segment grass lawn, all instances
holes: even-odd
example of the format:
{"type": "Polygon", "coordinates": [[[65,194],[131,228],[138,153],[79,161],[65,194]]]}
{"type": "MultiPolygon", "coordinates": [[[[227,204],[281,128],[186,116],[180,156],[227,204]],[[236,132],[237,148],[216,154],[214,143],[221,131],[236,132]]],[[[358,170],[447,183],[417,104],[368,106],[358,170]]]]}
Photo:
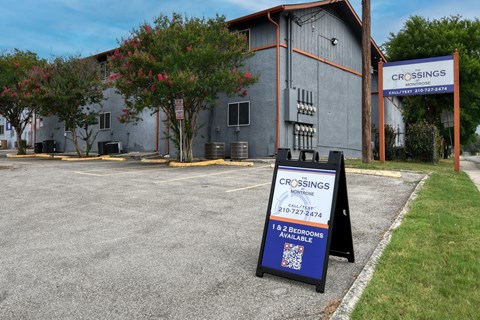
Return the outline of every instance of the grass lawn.
{"type": "Polygon", "coordinates": [[[361,168],[378,169],[423,171],[432,173],[413,203],[402,224],[394,233],[390,243],[380,259],[373,277],[355,308],[350,318],[354,319],[480,319],[480,192],[463,171],[455,175],[452,161],[441,162],[437,165],[399,162],[388,162],[382,165],[377,162],[367,166],[356,160],[348,160],[347,165],[361,168]]]}

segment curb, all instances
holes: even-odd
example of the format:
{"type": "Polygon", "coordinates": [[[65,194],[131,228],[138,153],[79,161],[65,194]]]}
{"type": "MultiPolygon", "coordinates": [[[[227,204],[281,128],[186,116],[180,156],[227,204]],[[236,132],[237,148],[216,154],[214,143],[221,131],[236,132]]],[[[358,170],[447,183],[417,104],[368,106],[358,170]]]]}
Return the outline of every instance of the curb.
{"type": "Polygon", "coordinates": [[[170,161],[166,159],[153,159],[147,158],[143,158],[142,157],[141,162],[148,163],[160,163],[162,164],[167,163],[170,161]]]}
{"type": "Polygon", "coordinates": [[[87,161],[98,160],[102,160],[102,158],[98,157],[88,157],[80,158],[68,157],[64,157],[66,158],[61,158],[62,161],[87,161]]]}
{"type": "Polygon", "coordinates": [[[210,160],[198,162],[186,163],[182,163],[175,161],[171,161],[170,160],[169,165],[173,167],[199,167],[212,165],[216,165],[237,166],[254,166],[254,162],[246,162],[230,161],[226,161],[223,159],[217,159],[215,160],[210,160]]]}
{"type": "Polygon", "coordinates": [[[200,167],[218,164],[221,164],[225,161],[222,159],[219,159],[215,160],[210,160],[198,162],[184,163],[175,161],[171,161],[169,162],[169,166],[174,167],[200,167]]]}
{"type": "Polygon", "coordinates": [[[101,158],[100,156],[101,160],[110,161],[117,161],[122,162],[127,161],[127,158],[121,157],[114,157],[106,156],[102,156],[101,158]]]}
{"type": "Polygon", "coordinates": [[[31,158],[36,157],[36,154],[27,154],[23,155],[11,154],[6,154],[6,157],[9,158],[31,158]]]}
{"type": "Polygon", "coordinates": [[[400,172],[392,171],[377,170],[363,169],[349,168],[345,168],[346,173],[372,175],[395,178],[401,178],[401,176],[402,176],[400,172]]]}

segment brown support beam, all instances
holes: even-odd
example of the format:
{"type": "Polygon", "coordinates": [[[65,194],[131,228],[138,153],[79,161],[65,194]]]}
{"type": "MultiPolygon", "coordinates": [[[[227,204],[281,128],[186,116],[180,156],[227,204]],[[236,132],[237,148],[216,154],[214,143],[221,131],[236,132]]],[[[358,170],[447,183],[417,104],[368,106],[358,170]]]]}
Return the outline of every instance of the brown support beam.
{"type": "Polygon", "coordinates": [[[384,107],[383,83],[383,61],[381,58],[378,64],[378,105],[379,137],[379,159],[381,163],[385,163],[385,130],[384,107]]]}
{"type": "Polygon", "coordinates": [[[454,55],[454,166],[455,172],[460,172],[460,97],[459,74],[459,54],[458,49],[455,49],[454,55]]]}

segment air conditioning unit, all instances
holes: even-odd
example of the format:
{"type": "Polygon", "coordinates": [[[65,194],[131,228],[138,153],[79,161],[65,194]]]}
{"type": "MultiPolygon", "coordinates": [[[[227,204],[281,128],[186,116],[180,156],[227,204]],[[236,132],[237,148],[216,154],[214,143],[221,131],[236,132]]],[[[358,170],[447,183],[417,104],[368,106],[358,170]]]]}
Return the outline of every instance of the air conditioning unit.
{"type": "Polygon", "coordinates": [[[243,142],[238,141],[240,142],[234,142],[230,143],[231,159],[236,159],[238,160],[243,159],[247,159],[248,157],[248,142],[243,141],[243,142]]]}
{"type": "Polygon", "coordinates": [[[121,153],[122,149],[122,143],[118,141],[114,142],[110,142],[106,144],[106,153],[109,154],[116,154],[121,153]]]}
{"type": "Polygon", "coordinates": [[[221,159],[225,158],[225,143],[223,142],[211,142],[205,144],[205,158],[208,159],[221,159]]]}

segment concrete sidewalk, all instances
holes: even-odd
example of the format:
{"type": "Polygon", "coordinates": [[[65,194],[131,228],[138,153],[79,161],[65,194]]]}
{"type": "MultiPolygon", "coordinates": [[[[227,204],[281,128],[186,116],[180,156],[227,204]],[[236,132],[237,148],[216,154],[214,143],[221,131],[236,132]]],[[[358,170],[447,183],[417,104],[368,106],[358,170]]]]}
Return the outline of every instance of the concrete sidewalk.
{"type": "Polygon", "coordinates": [[[480,192],[480,157],[478,156],[471,156],[469,157],[462,157],[461,162],[461,170],[462,170],[467,173],[471,179],[476,185],[480,192]]]}

